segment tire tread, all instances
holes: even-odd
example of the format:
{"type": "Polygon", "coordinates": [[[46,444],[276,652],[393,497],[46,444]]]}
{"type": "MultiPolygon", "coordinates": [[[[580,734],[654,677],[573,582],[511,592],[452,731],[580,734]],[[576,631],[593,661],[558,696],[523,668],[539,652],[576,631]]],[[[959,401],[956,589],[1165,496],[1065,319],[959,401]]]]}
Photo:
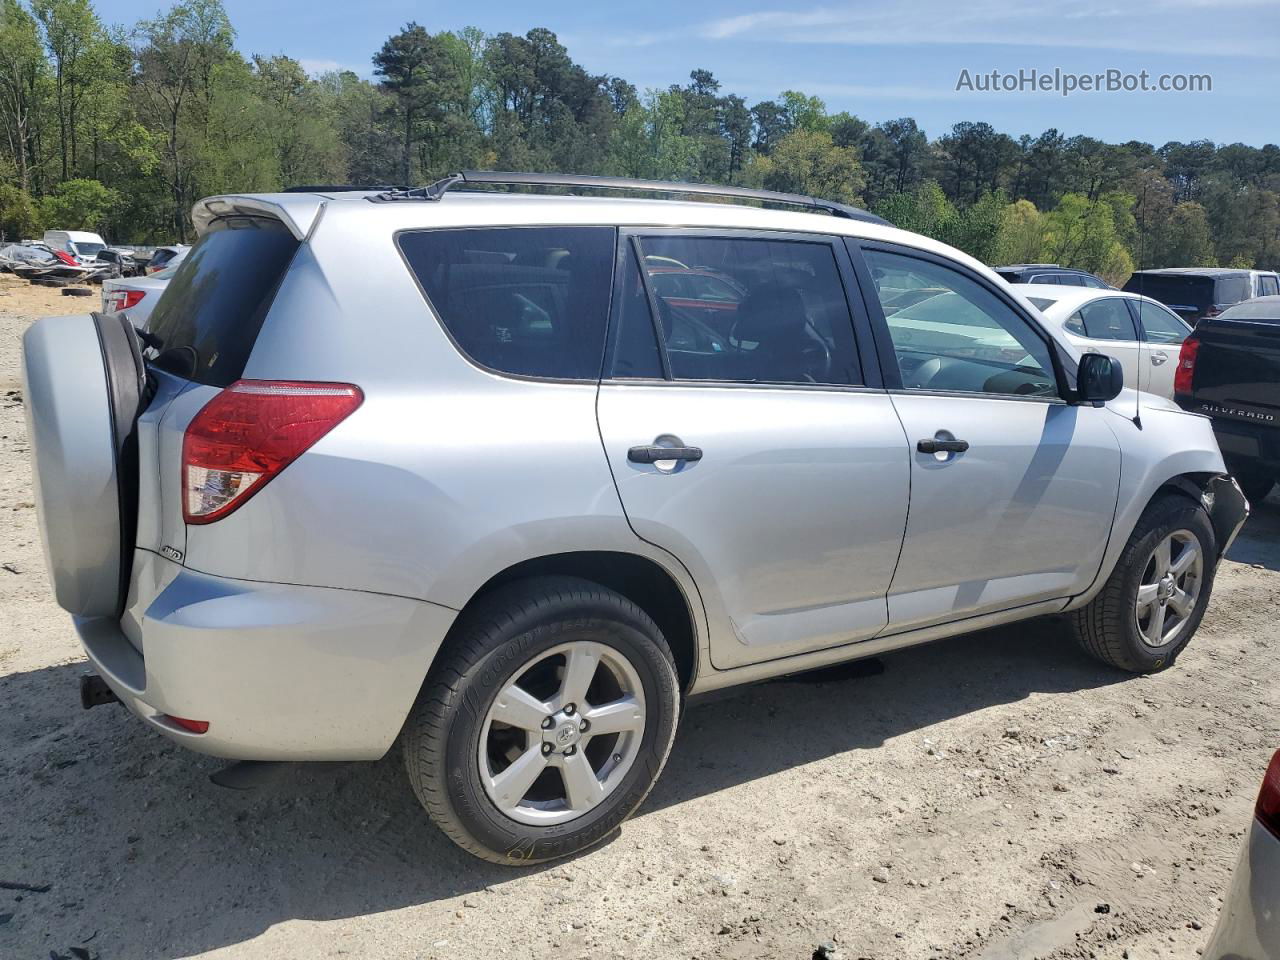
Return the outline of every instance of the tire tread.
{"type": "MultiPolygon", "coordinates": [[[[424,685],[423,690],[402,734],[404,761],[410,784],[436,826],[458,846],[477,857],[493,863],[511,865],[513,860],[476,841],[457,816],[448,799],[444,774],[446,741],[452,712],[463,699],[460,688],[469,671],[508,638],[507,631],[526,618],[563,605],[610,604],[622,615],[645,623],[658,650],[675,677],[675,660],[657,625],[642,608],[621,595],[595,583],[575,577],[551,576],[531,579],[496,588],[478,607],[463,614],[466,619],[456,625],[424,685]]],[[[672,745],[670,741],[663,746],[662,763],[652,777],[655,783],[672,745]]],[[[642,803],[652,788],[652,782],[636,804],[642,803]]]]}

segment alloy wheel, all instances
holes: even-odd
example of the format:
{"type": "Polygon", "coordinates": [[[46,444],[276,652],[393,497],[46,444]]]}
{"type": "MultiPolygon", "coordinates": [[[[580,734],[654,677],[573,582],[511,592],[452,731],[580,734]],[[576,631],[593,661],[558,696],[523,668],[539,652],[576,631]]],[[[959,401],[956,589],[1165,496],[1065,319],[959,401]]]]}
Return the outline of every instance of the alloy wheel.
{"type": "Polygon", "coordinates": [[[1162,647],[1175,640],[1194,614],[1200,596],[1203,577],[1204,560],[1200,542],[1190,531],[1183,529],[1170,533],[1156,545],[1145,566],[1137,594],[1135,613],[1139,633],[1144,644],[1150,647],[1162,647]]]}
{"type": "Polygon", "coordinates": [[[637,757],[645,729],[645,697],[637,671],[619,650],[592,640],[575,640],[541,652],[514,672],[493,700],[482,727],[477,757],[481,780],[488,797],[504,815],[527,825],[548,826],[573,820],[596,808],[618,787],[637,757]]]}

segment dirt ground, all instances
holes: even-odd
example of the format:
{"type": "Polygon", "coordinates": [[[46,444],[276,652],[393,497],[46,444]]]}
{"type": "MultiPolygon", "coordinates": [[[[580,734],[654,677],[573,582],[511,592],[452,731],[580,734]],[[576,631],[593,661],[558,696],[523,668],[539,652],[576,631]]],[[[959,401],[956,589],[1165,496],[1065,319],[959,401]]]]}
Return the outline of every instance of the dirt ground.
{"type": "Polygon", "coordinates": [[[1267,759],[1280,742],[1280,500],[1260,507],[1223,567],[1201,632],[1174,669],[1147,679],[1119,675],[1082,657],[1053,623],[1035,622],[885,656],[882,673],[845,669],[745,689],[689,708],[663,778],[645,805],[612,841],[577,859],[542,869],[508,870],[470,859],[434,829],[416,804],[394,755],[374,764],[308,767],[269,792],[233,793],[207,782],[219,762],[182,751],[113,706],[82,712],[76,682],[86,667],[69,620],[51,601],[35,525],[17,369],[19,337],[33,314],[67,309],[58,292],[0,285],[0,873],[0,958],[138,960],[184,957],[808,958],[826,941],[840,958],[1192,958],[1208,940],[1267,759]]]}

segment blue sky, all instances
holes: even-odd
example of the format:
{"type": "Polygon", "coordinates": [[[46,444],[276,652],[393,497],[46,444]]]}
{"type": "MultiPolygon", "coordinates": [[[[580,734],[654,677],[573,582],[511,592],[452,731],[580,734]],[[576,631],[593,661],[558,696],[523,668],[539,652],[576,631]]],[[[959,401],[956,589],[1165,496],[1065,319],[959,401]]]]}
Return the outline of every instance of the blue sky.
{"type": "MultiPolygon", "coordinates": [[[[1136,139],[1156,143],[1204,138],[1257,145],[1280,140],[1280,0],[1063,0],[1045,5],[1005,0],[841,0],[820,4],[787,4],[774,0],[689,3],[661,0],[640,4],[606,3],[579,10],[498,0],[476,5],[335,0],[224,0],[245,53],[288,54],[314,70],[342,66],[370,75],[370,57],[388,35],[412,19],[433,31],[475,25],[489,33],[545,26],[555,31],[575,59],[592,72],[620,75],[643,89],[684,82],[693,67],[709,68],[724,86],[754,102],[793,88],[822,97],[832,111],[846,109],[872,122],[912,115],[933,138],[958,120],[983,120],[1010,134],[1038,133],[1051,126],[1112,141],[1136,139]],[[1212,75],[1212,92],[1194,93],[980,93],[955,90],[962,69],[971,74],[1057,68],[1082,75],[1106,71],[1212,75]]],[[[108,22],[130,24],[157,7],[119,0],[97,0],[98,13],[108,22]]]]}

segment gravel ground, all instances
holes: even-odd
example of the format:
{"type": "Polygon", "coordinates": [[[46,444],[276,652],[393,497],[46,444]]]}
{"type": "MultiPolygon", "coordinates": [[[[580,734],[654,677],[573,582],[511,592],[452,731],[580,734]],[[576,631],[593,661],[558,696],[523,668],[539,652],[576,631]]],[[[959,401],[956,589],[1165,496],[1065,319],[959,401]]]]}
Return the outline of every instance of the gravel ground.
{"type": "Polygon", "coordinates": [[[18,338],[33,314],[65,310],[66,300],[22,290],[1,299],[0,380],[0,816],[0,957],[10,960],[100,956],[101,960],[152,960],[182,956],[250,957],[803,958],[828,941],[840,958],[1193,957],[1209,936],[1269,753],[1280,744],[1280,647],[1273,621],[1280,596],[1280,513],[1276,498],[1259,508],[1219,575],[1212,605],[1196,640],[1173,670],[1148,679],[1121,676],[1082,657],[1053,623],[1036,622],[948,641],[884,657],[883,672],[846,668],[741,690],[689,708],[664,777],[643,808],[612,841],[573,861],[541,869],[507,870],[472,860],[435,831],[416,804],[393,755],[376,764],[309,766],[268,792],[233,793],[208,784],[217,761],[181,751],[114,707],[81,712],[75,686],[86,667],[69,621],[51,601],[35,526],[17,374],[18,338]]]}

